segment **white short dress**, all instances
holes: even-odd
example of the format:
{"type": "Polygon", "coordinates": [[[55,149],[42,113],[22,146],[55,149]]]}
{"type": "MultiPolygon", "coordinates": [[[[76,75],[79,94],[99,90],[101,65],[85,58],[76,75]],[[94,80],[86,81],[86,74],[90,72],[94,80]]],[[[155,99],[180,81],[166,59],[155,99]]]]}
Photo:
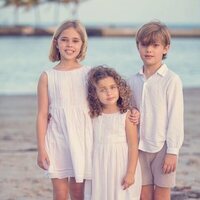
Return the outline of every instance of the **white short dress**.
{"type": "Polygon", "coordinates": [[[92,123],[89,113],[89,109],[87,101],[87,93],[86,88],[88,67],[82,67],[71,71],[60,71],[53,69],[45,71],[48,77],[49,110],[51,117],[49,122],[45,139],[47,152],[50,160],[50,165],[48,171],[47,171],[50,178],[58,178],[60,179],[74,176],[77,182],[81,182],[85,179],[91,179],[92,165],[92,146],[93,142],[92,123]]]}
{"type": "Polygon", "coordinates": [[[125,126],[126,113],[122,114],[119,112],[111,114],[103,114],[93,119],[94,140],[93,161],[92,186],[92,200],[140,200],[141,184],[141,171],[139,162],[138,162],[135,174],[135,183],[130,187],[126,190],[123,190],[121,183],[126,173],[128,161],[128,147],[126,139],[125,126]]]}

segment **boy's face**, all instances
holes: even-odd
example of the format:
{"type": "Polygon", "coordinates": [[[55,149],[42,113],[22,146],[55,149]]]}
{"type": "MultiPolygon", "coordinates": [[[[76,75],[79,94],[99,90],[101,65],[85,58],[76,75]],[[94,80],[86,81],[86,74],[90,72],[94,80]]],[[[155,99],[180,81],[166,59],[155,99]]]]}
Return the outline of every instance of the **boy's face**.
{"type": "Polygon", "coordinates": [[[158,41],[155,42],[151,44],[147,45],[140,42],[139,41],[138,47],[138,51],[139,49],[140,56],[143,61],[144,65],[144,67],[159,67],[161,65],[163,57],[163,54],[167,54],[167,53],[169,49],[169,45],[165,46],[164,46],[162,42],[158,40],[158,41]]]}

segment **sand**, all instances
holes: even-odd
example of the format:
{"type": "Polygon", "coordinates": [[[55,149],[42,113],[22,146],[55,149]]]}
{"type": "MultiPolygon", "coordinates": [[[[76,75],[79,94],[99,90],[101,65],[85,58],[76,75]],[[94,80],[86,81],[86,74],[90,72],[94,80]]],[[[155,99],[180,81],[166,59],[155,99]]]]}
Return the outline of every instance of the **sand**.
{"type": "MultiPolygon", "coordinates": [[[[0,98],[0,200],[43,200],[52,199],[52,188],[50,179],[46,177],[41,169],[37,166],[36,161],[37,157],[36,144],[35,121],[36,121],[36,97],[31,95],[15,96],[2,96],[0,98]]],[[[185,139],[180,153],[179,162],[177,173],[177,186],[174,190],[172,199],[200,199],[200,175],[199,171],[200,163],[200,153],[199,149],[200,141],[200,127],[199,129],[200,121],[200,89],[184,89],[185,115],[185,139]]]]}

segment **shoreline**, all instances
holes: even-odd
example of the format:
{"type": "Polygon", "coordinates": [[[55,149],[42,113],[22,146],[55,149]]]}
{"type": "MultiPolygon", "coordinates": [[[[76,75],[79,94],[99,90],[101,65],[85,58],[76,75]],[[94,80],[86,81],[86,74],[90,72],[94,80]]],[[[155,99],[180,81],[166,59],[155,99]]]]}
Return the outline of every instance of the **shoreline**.
{"type": "MultiPolygon", "coordinates": [[[[12,93],[14,94],[8,93],[0,93],[0,98],[9,97],[19,98],[23,97],[27,97],[31,98],[32,97],[36,97],[36,93],[31,93],[31,92],[29,93],[12,93]]],[[[183,87],[183,93],[185,93],[185,95],[193,94],[194,93],[200,91],[200,87],[196,86],[198,87],[183,87]]]]}
{"type": "MultiPolygon", "coordinates": [[[[1,177],[0,182],[1,188],[0,199],[41,200],[52,198],[52,190],[51,181],[45,176],[43,171],[36,166],[37,151],[35,127],[36,119],[36,106],[37,102],[36,95],[0,95],[0,164],[0,173],[1,177]]],[[[200,106],[199,102],[200,96],[200,88],[184,88],[185,119],[185,136],[184,143],[180,151],[179,162],[177,172],[176,186],[172,191],[172,200],[185,200],[200,199],[200,176],[199,172],[200,160],[199,146],[200,136],[199,126],[200,106]]]]}
{"type": "MultiPolygon", "coordinates": [[[[31,26],[0,26],[0,36],[52,36],[56,28],[57,27],[49,27],[43,28],[31,26]]],[[[136,28],[126,27],[103,26],[99,27],[90,27],[86,26],[86,30],[89,37],[134,37],[136,34],[137,30],[136,28]]],[[[200,38],[200,28],[192,28],[188,29],[178,28],[169,28],[172,37],[181,37],[188,38],[192,37],[196,38],[200,38]]]]}

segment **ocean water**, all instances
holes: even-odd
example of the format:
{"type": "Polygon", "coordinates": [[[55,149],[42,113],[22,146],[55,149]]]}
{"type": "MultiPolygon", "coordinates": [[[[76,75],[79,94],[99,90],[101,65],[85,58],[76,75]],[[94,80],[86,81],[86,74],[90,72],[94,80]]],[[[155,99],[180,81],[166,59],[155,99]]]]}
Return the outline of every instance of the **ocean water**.
{"type": "MultiPolygon", "coordinates": [[[[43,37],[0,37],[0,94],[34,94],[36,93],[38,78],[43,70],[53,67],[57,63],[51,63],[48,59],[48,55],[51,37],[45,36],[43,37]]],[[[101,64],[106,64],[114,68],[122,75],[126,78],[138,71],[142,65],[135,43],[135,38],[124,38],[116,37],[114,38],[90,37],[88,44],[88,53],[83,63],[84,65],[95,66],[101,64]]],[[[173,38],[168,56],[165,62],[168,66],[168,67],[181,76],[184,88],[200,87],[200,39],[196,38],[173,38]]]]}

